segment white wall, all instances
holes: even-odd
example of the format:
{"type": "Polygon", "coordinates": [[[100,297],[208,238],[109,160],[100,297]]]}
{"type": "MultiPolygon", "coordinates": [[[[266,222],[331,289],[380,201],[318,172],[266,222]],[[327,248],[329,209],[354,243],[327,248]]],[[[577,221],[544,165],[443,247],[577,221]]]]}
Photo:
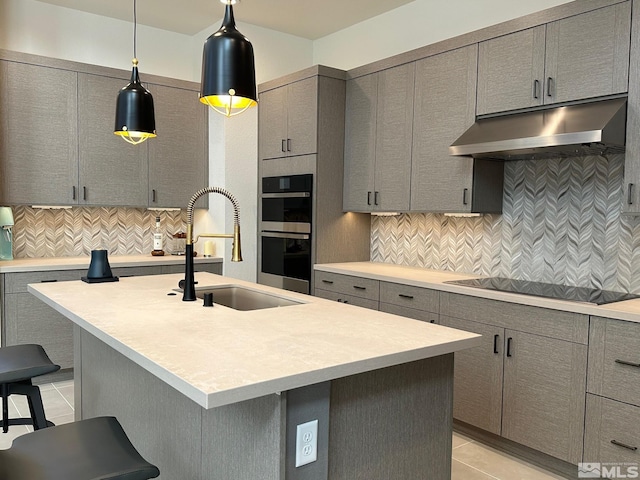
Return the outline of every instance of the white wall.
{"type": "Polygon", "coordinates": [[[314,42],[314,64],[323,64],[347,70],[382,59],[511,19],[568,2],[563,0],[416,0],[389,12],[378,16],[318,40],[314,42]]]}

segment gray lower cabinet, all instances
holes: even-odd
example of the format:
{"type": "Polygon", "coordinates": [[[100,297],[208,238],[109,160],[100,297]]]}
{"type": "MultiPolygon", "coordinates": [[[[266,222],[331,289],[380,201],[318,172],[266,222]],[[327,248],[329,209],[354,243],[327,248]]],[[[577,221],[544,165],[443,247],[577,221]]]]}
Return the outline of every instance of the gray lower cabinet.
{"type": "Polygon", "coordinates": [[[584,459],[589,462],[628,463],[637,466],[640,462],[640,434],[638,428],[640,424],[640,324],[598,317],[591,317],[591,323],[589,347],[589,360],[586,409],[584,459]]]}
{"type": "MultiPolygon", "coordinates": [[[[73,333],[72,322],[27,291],[27,285],[33,283],[77,280],[86,275],[86,270],[60,270],[56,271],[10,273],[0,274],[0,292],[2,328],[2,346],[29,343],[41,344],[54,363],[59,364],[63,370],[73,369],[73,333]]],[[[155,265],[151,266],[125,267],[113,267],[113,275],[122,277],[184,272],[184,265],[155,265]]],[[[195,263],[195,270],[222,274],[222,263],[195,263]]]]}
{"type": "Polygon", "coordinates": [[[410,63],[347,81],[345,124],[345,148],[343,206],[345,211],[373,212],[378,211],[408,211],[410,207],[411,155],[413,128],[413,102],[415,63],[410,63]]]}
{"type": "Polygon", "coordinates": [[[478,115],[603,96],[627,92],[628,87],[629,55],[631,28],[631,1],[626,1],[511,34],[481,42],[479,50],[478,77],[478,115]]]}
{"type": "Polygon", "coordinates": [[[410,210],[416,211],[453,212],[461,213],[480,212],[502,212],[503,162],[475,160],[470,157],[455,157],[449,155],[449,146],[474,123],[476,106],[477,44],[426,58],[416,62],[414,111],[413,127],[414,131],[411,166],[411,193],[410,210]]]}
{"type": "Polygon", "coordinates": [[[315,286],[314,295],[318,297],[372,309],[378,311],[380,290],[380,282],[377,280],[333,273],[320,271],[316,271],[314,275],[314,284],[315,286]]]}
{"type": "Polygon", "coordinates": [[[484,334],[483,345],[456,355],[454,398],[454,418],[494,433],[574,465],[582,459],[585,392],[586,388],[588,316],[441,292],[440,312],[442,324],[484,334]]]}
{"type": "Polygon", "coordinates": [[[78,173],[78,163],[77,76],[77,72],[15,62],[0,61],[0,204],[75,204],[72,188],[77,185],[78,173]]]}

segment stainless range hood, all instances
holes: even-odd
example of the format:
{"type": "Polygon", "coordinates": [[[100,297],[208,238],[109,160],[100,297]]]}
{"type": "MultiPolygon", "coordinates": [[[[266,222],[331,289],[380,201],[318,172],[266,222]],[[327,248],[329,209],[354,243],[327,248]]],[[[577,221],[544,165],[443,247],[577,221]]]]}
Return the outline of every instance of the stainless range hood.
{"type": "Polygon", "coordinates": [[[450,155],[503,160],[515,160],[588,155],[601,155],[611,153],[624,153],[626,121],[626,97],[594,102],[480,119],[449,147],[450,155]]]}

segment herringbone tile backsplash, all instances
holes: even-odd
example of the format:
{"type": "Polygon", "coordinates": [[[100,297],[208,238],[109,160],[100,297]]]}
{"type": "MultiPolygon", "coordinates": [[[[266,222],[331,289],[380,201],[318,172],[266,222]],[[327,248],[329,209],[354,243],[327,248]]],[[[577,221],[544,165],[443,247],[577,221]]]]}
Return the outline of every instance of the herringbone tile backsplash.
{"type": "Polygon", "coordinates": [[[371,260],[375,261],[478,274],[633,292],[640,293],[640,217],[621,216],[624,155],[613,155],[608,158],[593,156],[577,158],[510,162],[505,163],[505,183],[502,215],[488,215],[472,218],[457,218],[436,214],[407,214],[391,217],[372,217],[371,260]]]}
{"type": "Polygon", "coordinates": [[[13,207],[14,222],[14,258],[31,258],[76,256],[89,255],[92,249],[107,249],[110,255],[145,254],[153,250],[153,234],[156,216],[161,216],[161,227],[165,234],[165,246],[168,246],[169,235],[186,230],[186,213],[182,211],[164,211],[160,212],[130,208],[93,208],[83,207],[57,210],[39,209],[22,206],[13,207]]]}

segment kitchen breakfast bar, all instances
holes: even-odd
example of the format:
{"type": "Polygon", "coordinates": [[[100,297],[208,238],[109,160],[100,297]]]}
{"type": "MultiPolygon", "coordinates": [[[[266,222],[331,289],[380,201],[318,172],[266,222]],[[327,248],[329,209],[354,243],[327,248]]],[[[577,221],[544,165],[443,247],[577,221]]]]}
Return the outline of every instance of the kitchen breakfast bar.
{"type": "Polygon", "coordinates": [[[142,456],[159,467],[162,479],[182,480],[419,480],[450,480],[451,461],[453,352],[478,345],[481,337],[475,334],[216,275],[200,272],[195,275],[198,289],[232,284],[241,290],[288,300],[288,306],[243,311],[221,305],[204,308],[202,300],[185,303],[176,288],[181,274],[121,278],[119,282],[90,284],[79,281],[31,284],[28,291],[74,322],[74,366],[76,419],[115,415],[142,456]],[[318,419],[317,460],[296,468],[296,426],[318,419]]]}

